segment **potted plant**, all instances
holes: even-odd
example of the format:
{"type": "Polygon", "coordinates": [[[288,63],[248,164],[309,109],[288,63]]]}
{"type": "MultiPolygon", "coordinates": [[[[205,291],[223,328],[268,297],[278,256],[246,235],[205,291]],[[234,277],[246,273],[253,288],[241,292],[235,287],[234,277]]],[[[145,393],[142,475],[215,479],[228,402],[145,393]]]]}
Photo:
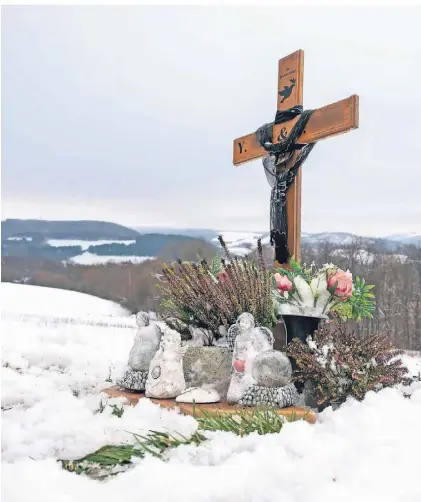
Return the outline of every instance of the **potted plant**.
{"type": "Polygon", "coordinates": [[[221,361],[220,368],[229,368],[218,372],[226,374],[226,383],[228,388],[231,369],[231,351],[225,346],[220,345],[230,326],[235,323],[240,314],[247,312],[253,315],[257,326],[271,327],[277,322],[272,295],[272,270],[267,269],[264,264],[260,241],[258,245],[258,261],[239,258],[231,254],[222,238],[219,238],[225,257],[215,256],[210,263],[201,259],[194,263],[183,262],[179,259],[177,264],[165,266],[162,272],[161,284],[158,285],[161,291],[162,301],[160,314],[167,323],[181,333],[183,338],[192,346],[188,350],[184,359],[186,372],[193,375],[197,386],[201,376],[209,381],[214,380],[214,361],[221,361]],[[200,337],[200,343],[196,344],[194,338],[194,332],[200,337]]]}
{"type": "Polygon", "coordinates": [[[273,288],[272,295],[274,303],[275,312],[278,318],[282,317],[287,331],[287,344],[296,338],[304,342],[324,321],[332,317],[338,318],[343,321],[353,318],[358,322],[363,317],[371,317],[374,309],[374,296],[371,291],[374,286],[366,284],[364,279],[357,277],[353,279],[351,272],[342,270],[333,264],[326,264],[318,270],[313,263],[310,267],[301,266],[299,262],[292,258],[289,263],[290,269],[277,268],[273,276],[273,288]]]}
{"type": "Polygon", "coordinates": [[[305,384],[304,392],[307,404],[312,401],[312,406],[321,411],[330,405],[335,409],[343,403],[349,396],[361,401],[368,391],[376,392],[386,387],[390,387],[400,383],[406,384],[409,380],[407,376],[408,370],[403,366],[402,361],[398,356],[403,352],[394,348],[384,334],[371,334],[359,339],[353,331],[347,331],[344,323],[340,323],[333,328],[325,326],[317,330],[304,342],[296,338],[287,347],[287,355],[297,360],[297,366],[293,374],[293,380],[299,384],[305,384]]]}

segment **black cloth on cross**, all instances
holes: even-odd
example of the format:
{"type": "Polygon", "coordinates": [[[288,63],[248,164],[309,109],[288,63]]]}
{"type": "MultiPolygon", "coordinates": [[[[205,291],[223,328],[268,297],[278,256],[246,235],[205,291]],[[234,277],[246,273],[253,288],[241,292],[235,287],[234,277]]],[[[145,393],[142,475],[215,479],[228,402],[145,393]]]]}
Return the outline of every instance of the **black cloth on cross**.
{"type": "Polygon", "coordinates": [[[297,144],[297,140],[303,132],[313,110],[303,110],[303,106],[295,106],[287,110],[277,112],[274,123],[263,124],[255,133],[260,145],[270,154],[263,159],[263,164],[268,182],[272,188],[270,204],[270,244],[275,247],[275,260],[282,264],[288,263],[290,256],[288,248],[288,231],[286,197],[287,192],[294,180],[299,168],[305,161],[315,144],[311,143],[303,145],[297,144]],[[290,134],[284,138],[280,134],[277,142],[273,142],[273,125],[282,123],[290,120],[299,115],[298,120],[291,130],[290,134]],[[300,152],[294,164],[288,169],[287,164],[296,150],[300,152]]]}

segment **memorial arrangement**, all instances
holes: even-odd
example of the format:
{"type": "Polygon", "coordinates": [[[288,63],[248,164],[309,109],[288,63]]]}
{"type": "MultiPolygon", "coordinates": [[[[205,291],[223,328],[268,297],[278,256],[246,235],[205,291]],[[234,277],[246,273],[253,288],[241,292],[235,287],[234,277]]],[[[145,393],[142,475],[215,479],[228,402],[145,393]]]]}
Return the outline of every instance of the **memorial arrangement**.
{"type": "Polygon", "coordinates": [[[365,317],[371,317],[375,306],[373,286],[331,263],[320,268],[300,264],[301,242],[301,184],[300,169],[319,140],[357,129],[359,121],[359,101],[356,95],[316,110],[303,110],[304,52],[299,50],[279,61],[277,107],[274,121],[261,126],[254,133],[235,139],[233,143],[233,162],[236,166],[260,157],[271,189],[270,208],[270,242],[274,249],[274,267],[265,266],[261,243],[257,242],[257,259],[233,257],[220,236],[221,252],[210,261],[199,259],[193,263],[180,261],[164,266],[159,286],[162,302],[159,322],[151,322],[146,314],[138,314],[138,332],[129,359],[128,370],[118,384],[126,390],[145,393],[146,397],[164,400],[172,399],[179,403],[209,404],[224,401],[228,406],[251,407],[267,406],[281,409],[296,405],[320,409],[330,403],[338,405],[350,395],[360,400],[368,390],[377,390],[404,380],[405,371],[396,361],[397,354],[381,334],[359,340],[344,327],[347,320],[358,322],[365,317]],[[282,322],[286,332],[284,350],[276,350],[273,329],[282,322]]]}

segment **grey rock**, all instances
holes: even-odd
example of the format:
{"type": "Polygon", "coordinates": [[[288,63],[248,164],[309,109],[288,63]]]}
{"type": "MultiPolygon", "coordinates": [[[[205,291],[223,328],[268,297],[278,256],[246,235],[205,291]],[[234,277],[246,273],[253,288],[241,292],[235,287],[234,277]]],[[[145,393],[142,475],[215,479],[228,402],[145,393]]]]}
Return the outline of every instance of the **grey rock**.
{"type": "Polygon", "coordinates": [[[270,350],[257,355],[253,362],[252,374],[258,385],[265,387],[277,388],[285,386],[291,381],[292,371],[292,367],[289,359],[284,353],[274,350],[270,350]]]}
{"type": "Polygon", "coordinates": [[[183,360],[183,368],[185,380],[188,387],[210,387],[216,389],[222,398],[226,397],[230,381],[231,375],[232,357],[229,349],[220,347],[199,347],[189,346],[183,360]]]}
{"type": "Polygon", "coordinates": [[[162,333],[160,329],[156,324],[145,326],[140,326],[133,345],[129,355],[128,365],[131,369],[139,371],[145,371],[149,370],[149,366],[159,347],[160,341],[162,337],[162,333]]]}

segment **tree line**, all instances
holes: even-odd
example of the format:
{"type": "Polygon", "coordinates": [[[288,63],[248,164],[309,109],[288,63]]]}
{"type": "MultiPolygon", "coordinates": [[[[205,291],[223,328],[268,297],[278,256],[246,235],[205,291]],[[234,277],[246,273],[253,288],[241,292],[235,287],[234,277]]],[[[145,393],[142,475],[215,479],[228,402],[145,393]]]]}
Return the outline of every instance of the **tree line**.
{"type": "MultiPolygon", "coordinates": [[[[318,266],[328,263],[333,263],[365,279],[367,283],[375,285],[374,292],[376,296],[376,310],[372,319],[364,319],[360,324],[349,326],[355,329],[360,337],[370,333],[385,333],[396,347],[408,350],[421,350],[421,248],[413,246],[405,246],[392,253],[377,243],[371,245],[356,238],[348,244],[337,245],[327,241],[316,244],[304,244],[302,248],[302,262],[309,264],[313,261],[318,266]]],[[[17,282],[73,290],[90,294],[117,302],[132,312],[143,310],[159,310],[160,301],[159,282],[157,276],[161,273],[164,263],[179,258],[189,261],[195,261],[198,255],[209,260],[214,253],[215,247],[202,241],[171,243],[163,252],[159,258],[139,264],[127,263],[84,266],[33,257],[18,257],[8,256],[2,258],[2,282],[17,282]]],[[[268,265],[272,263],[272,250],[265,248],[265,255],[268,265]]]]}

